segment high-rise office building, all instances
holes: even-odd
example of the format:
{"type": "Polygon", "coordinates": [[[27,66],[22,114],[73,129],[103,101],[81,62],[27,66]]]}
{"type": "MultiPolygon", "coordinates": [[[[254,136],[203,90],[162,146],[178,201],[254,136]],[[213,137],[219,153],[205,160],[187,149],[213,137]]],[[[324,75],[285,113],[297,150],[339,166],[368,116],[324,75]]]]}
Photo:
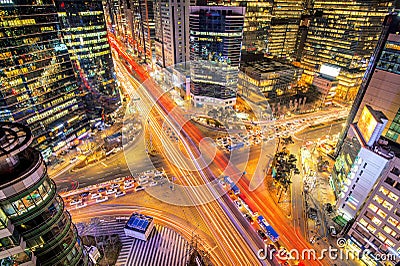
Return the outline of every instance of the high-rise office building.
{"type": "Polygon", "coordinates": [[[399,113],[400,103],[400,95],[398,89],[400,85],[400,40],[399,29],[400,17],[396,13],[386,16],[382,29],[382,32],[375,50],[372,56],[366,71],[360,88],[355,99],[349,114],[345,127],[340,136],[336,149],[336,154],[340,151],[350,126],[359,116],[366,103],[375,109],[382,110],[388,118],[388,122],[386,127],[382,133],[395,142],[400,142],[399,136],[400,132],[400,117],[399,113]]]}
{"type": "Polygon", "coordinates": [[[160,0],[155,0],[155,44],[156,62],[158,66],[165,67],[170,66],[189,61],[189,6],[194,4],[195,1],[186,1],[160,0]]]}
{"type": "Polygon", "coordinates": [[[351,124],[342,149],[336,160],[332,174],[332,184],[338,197],[337,206],[338,215],[334,220],[344,225],[344,231],[349,239],[347,248],[356,251],[362,261],[367,265],[384,265],[379,262],[384,256],[385,265],[396,265],[400,260],[398,254],[400,246],[399,224],[400,216],[399,201],[400,195],[400,145],[381,136],[388,121],[385,115],[380,111],[375,110],[366,104],[357,122],[351,124]]]}
{"type": "Polygon", "coordinates": [[[301,17],[303,10],[303,0],[274,0],[273,2],[271,24],[268,36],[268,53],[274,57],[283,58],[291,61],[295,59],[296,52],[295,50],[298,37],[301,17]]]}
{"type": "Polygon", "coordinates": [[[400,150],[398,144],[388,142],[387,146],[396,151],[395,157],[388,163],[379,180],[374,188],[347,234],[349,239],[348,244],[348,248],[357,252],[362,255],[360,259],[367,265],[384,265],[380,262],[385,261],[385,265],[398,265],[400,260],[398,254],[400,247],[400,180],[400,150]]]}
{"type": "Polygon", "coordinates": [[[43,266],[66,265],[87,265],[88,258],[85,253],[75,227],[68,212],[66,212],[63,200],[57,195],[55,182],[48,177],[45,163],[39,151],[30,147],[32,136],[29,128],[18,123],[0,122],[0,173],[1,177],[0,186],[0,215],[1,249],[0,265],[39,265],[43,266]]]}
{"type": "Polygon", "coordinates": [[[144,51],[141,57],[148,63],[152,63],[153,58],[153,54],[155,35],[155,0],[139,0],[139,9],[141,20],[141,26],[143,41],[143,45],[144,51]]]}
{"type": "Polygon", "coordinates": [[[33,144],[46,157],[66,146],[71,141],[84,135],[88,129],[88,125],[83,102],[80,96],[81,92],[69,56],[67,47],[61,40],[60,26],[55,5],[52,0],[34,1],[17,0],[0,2],[0,16],[2,20],[0,30],[0,84],[0,121],[20,122],[29,126],[35,138],[33,144]]]}
{"type": "Polygon", "coordinates": [[[249,53],[260,52],[266,52],[267,48],[268,35],[270,27],[272,13],[271,12],[273,4],[271,0],[233,0],[229,3],[235,6],[246,7],[246,14],[244,23],[243,42],[242,46],[242,50],[249,53]]]}
{"type": "Polygon", "coordinates": [[[363,1],[349,0],[325,1],[327,0],[315,0],[313,4],[314,17],[310,24],[301,62],[306,74],[305,80],[311,84],[314,74],[318,72],[323,64],[338,66],[341,70],[338,76],[338,85],[336,93],[337,98],[345,100],[353,100],[361,84],[362,78],[367,67],[368,62],[376,45],[381,31],[381,27],[384,17],[388,12],[393,1],[387,0],[382,1],[374,0],[363,1]]]}
{"type": "Polygon", "coordinates": [[[236,102],[236,96],[239,66],[241,55],[241,43],[242,43],[245,8],[241,7],[211,6],[192,6],[190,9],[190,48],[191,70],[191,93],[192,103],[196,106],[210,105],[223,107],[228,106],[233,106],[236,102]]]}
{"type": "Polygon", "coordinates": [[[108,43],[107,35],[107,31],[102,2],[101,0],[87,1],[65,0],[57,0],[56,3],[61,26],[64,44],[66,44],[76,71],[80,75],[83,85],[87,92],[85,97],[87,109],[94,115],[98,114],[111,112],[118,108],[120,100],[119,94],[114,77],[113,64],[110,47],[108,43]]]}

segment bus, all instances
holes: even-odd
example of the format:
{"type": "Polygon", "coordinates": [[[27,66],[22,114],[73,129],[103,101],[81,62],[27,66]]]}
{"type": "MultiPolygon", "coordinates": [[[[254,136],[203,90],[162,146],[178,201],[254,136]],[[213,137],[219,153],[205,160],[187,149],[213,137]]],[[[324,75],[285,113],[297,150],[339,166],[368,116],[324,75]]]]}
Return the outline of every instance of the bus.
{"type": "Polygon", "coordinates": [[[273,242],[277,242],[279,238],[279,236],[277,232],[273,229],[271,225],[270,226],[264,218],[264,217],[260,215],[257,219],[260,226],[261,227],[266,231],[266,233],[271,240],[273,242]]]}

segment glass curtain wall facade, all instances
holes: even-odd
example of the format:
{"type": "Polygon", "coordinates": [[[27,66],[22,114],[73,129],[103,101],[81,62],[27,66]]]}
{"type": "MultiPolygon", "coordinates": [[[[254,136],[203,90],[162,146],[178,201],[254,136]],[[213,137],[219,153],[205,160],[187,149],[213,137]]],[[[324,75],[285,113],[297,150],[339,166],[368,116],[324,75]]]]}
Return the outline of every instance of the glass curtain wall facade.
{"type": "Polygon", "coordinates": [[[290,61],[295,59],[295,51],[297,39],[298,38],[300,22],[303,11],[303,0],[274,0],[272,10],[271,26],[268,38],[268,52],[271,56],[286,59],[290,61]]]}
{"type": "Polygon", "coordinates": [[[190,42],[191,76],[191,94],[193,104],[197,106],[214,105],[223,107],[226,106],[234,105],[236,101],[236,96],[239,66],[241,55],[241,47],[243,31],[245,8],[241,7],[209,6],[194,6],[190,8],[190,42]]]}
{"type": "Polygon", "coordinates": [[[87,119],[81,95],[81,91],[75,76],[66,45],[62,43],[56,7],[53,1],[49,0],[36,1],[17,0],[13,1],[0,1],[0,8],[0,108],[0,121],[20,122],[29,126],[35,138],[33,144],[46,157],[59,150],[72,140],[85,134],[87,130],[87,119]]]}
{"type": "Polygon", "coordinates": [[[3,178],[0,183],[0,227],[7,227],[11,235],[9,239],[8,246],[14,245],[20,241],[18,237],[22,237],[23,242],[19,245],[27,256],[32,252],[36,258],[36,264],[44,266],[63,265],[67,266],[80,265],[87,265],[87,259],[76,229],[72,222],[69,214],[65,209],[63,200],[57,195],[55,183],[48,177],[45,163],[39,151],[29,147],[32,140],[30,130],[21,124],[0,122],[0,173],[3,178]]]}
{"type": "Polygon", "coordinates": [[[400,132],[398,111],[400,107],[400,96],[398,93],[398,89],[400,82],[400,36],[399,32],[400,18],[396,13],[386,16],[382,29],[380,37],[374,52],[370,59],[368,66],[363,78],[360,88],[354,101],[345,125],[340,137],[335,152],[335,156],[339,153],[350,126],[360,115],[362,109],[367,104],[378,110],[382,110],[388,118],[389,122],[383,134],[387,137],[396,142],[400,142],[398,135],[400,132]]]}
{"type": "Polygon", "coordinates": [[[250,53],[255,52],[266,52],[268,38],[268,34],[270,29],[272,5],[273,0],[263,0],[259,1],[255,0],[232,0],[231,4],[235,6],[240,6],[246,8],[246,14],[244,22],[243,41],[242,50],[250,53]]]}
{"type": "Polygon", "coordinates": [[[305,70],[305,81],[311,84],[314,74],[318,73],[322,64],[334,65],[342,68],[338,77],[338,84],[336,96],[339,99],[348,101],[354,99],[361,84],[363,75],[367,68],[368,62],[377,43],[381,30],[383,21],[391,6],[393,1],[386,0],[382,1],[374,0],[361,1],[351,0],[338,0],[334,1],[316,0],[314,3],[314,18],[310,24],[301,62],[302,66],[305,70]]]}
{"type": "Polygon", "coordinates": [[[120,99],[114,76],[113,64],[110,47],[108,43],[106,24],[103,9],[102,1],[84,1],[70,0],[64,1],[60,0],[56,1],[64,42],[67,46],[76,71],[78,73],[87,92],[85,96],[86,104],[87,108],[92,115],[100,115],[103,108],[105,113],[111,112],[118,108],[120,99]]]}

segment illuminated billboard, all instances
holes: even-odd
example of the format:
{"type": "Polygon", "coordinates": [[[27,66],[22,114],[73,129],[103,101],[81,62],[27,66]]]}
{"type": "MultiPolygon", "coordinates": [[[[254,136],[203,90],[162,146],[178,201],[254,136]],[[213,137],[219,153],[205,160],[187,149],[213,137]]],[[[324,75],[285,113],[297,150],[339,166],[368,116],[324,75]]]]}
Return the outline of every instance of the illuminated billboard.
{"type": "Polygon", "coordinates": [[[370,146],[374,144],[379,138],[385,126],[386,126],[387,120],[386,116],[381,112],[373,110],[370,106],[366,105],[363,109],[359,120],[357,124],[359,131],[364,139],[367,145],[370,146]]]}
{"type": "Polygon", "coordinates": [[[337,77],[339,74],[341,69],[340,67],[324,64],[322,64],[319,72],[322,74],[327,75],[333,77],[337,77]]]}

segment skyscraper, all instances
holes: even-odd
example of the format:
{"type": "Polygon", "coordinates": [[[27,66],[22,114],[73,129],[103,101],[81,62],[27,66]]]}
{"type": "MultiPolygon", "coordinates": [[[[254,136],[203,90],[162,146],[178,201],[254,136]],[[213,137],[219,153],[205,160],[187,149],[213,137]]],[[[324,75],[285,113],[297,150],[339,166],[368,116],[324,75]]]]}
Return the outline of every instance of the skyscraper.
{"type": "Polygon", "coordinates": [[[190,46],[191,71],[191,91],[192,103],[196,106],[200,106],[209,105],[222,107],[231,106],[236,103],[236,97],[238,74],[241,55],[241,46],[242,42],[245,8],[241,7],[213,6],[192,6],[190,9],[190,46]]]}
{"type": "Polygon", "coordinates": [[[189,61],[189,6],[194,4],[195,1],[185,1],[179,2],[171,0],[155,0],[155,42],[156,62],[159,66],[164,67],[170,66],[188,61],[189,61]]]}
{"type": "Polygon", "coordinates": [[[67,46],[76,71],[77,71],[88,93],[85,97],[87,108],[95,114],[101,114],[103,108],[106,113],[113,111],[118,107],[120,99],[119,94],[113,74],[113,64],[111,56],[111,52],[107,37],[107,31],[102,2],[101,0],[87,1],[65,0],[57,0],[56,3],[58,10],[58,14],[61,24],[62,33],[64,42],[67,46]]]}
{"type": "Polygon", "coordinates": [[[1,24],[0,33],[0,84],[0,121],[20,122],[29,126],[32,131],[34,138],[33,145],[39,149],[46,158],[59,150],[71,141],[84,135],[88,128],[87,119],[81,97],[81,91],[77,83],[68,52],[67,46],[61,40],[60,26],[56,8],[52,0],[34,1],[16,0],[18,1],[0,1],[1,24]]]}
{"type": "Polygon", "coordinates": [[[271,12],[273,4],[271,0],[232,0],[231,4],[235,6],[240,6],[246,8],[246,14],[244,22],[243,43],[242,47],[243,51],[249,52],[249,53],[261,51],[261,52],[265,52],[267,47],[268,35],[270,29],[271,17],[272,16],[271,12]]]}
{"type": "Polygon", "coordinates": [[[0,186],[0,213],[1,243],[2,251],[9,251],[0,260],[0,265],[35,265],[35,258],[37,264],[43,266],[66,265],[87,265],[87,257],[83,248],[75,227],[68,212],[66,212],[63,200],[57,194],[54,181],[48,177],[45,163],[39,151],[29,147],[32,141],[32,136],[28,127],[16,123],[0,122],[0,173],[1,177],[0,186]]]}
{"type": "Polygon", "coordinates": [[[336,150],[336,154],[340,151],[350,126],[359,116],[364,106],[367,104],[376,109],[384,112],[388,119],[387,125],[383,132],[388,138],[396,142],[400,142],[399,136],[400,132],[400,117],[399,113],[400,103],[400,96],[399,92],[400,80],[400,40],[399,29],[400,17],[395,13],[390,15],[386,16],[378,43],[364,76],[361,86],[358,92],[351,109],[344,129],[341,134],[336,150]]]}
{"type": "Polygon", "coordinates": [[[307,82],[311,83],[315,73],[317,73],[323,64],[327,64],[337,66],[342,68],[338,77],[337,98],[345,100],[353,100],[361,84],[362,78],[371,55],[377,43],[381,29],[382,22],[390,7],[393,1],[387,0],[382,1],[374,0],[363,1],[349,0],[325,1],[327,0],[316,0],[313,5],[314,11],[314,18],[311,22],[308,32],[307,39],[304,47],[303,56],[301,63],[305,70],[307,82]]]}
{"type": "Polygon", "coordinates": [[[299,31],[300,21],[303,10],[303,0],[274,0],[273,2],[271,24],[269,33],[268,38],[268,53],[275,57],[288,59],[289,60],[293,60],[295,56],[295,52],[296,42],[298,37],[299,31]]]}

